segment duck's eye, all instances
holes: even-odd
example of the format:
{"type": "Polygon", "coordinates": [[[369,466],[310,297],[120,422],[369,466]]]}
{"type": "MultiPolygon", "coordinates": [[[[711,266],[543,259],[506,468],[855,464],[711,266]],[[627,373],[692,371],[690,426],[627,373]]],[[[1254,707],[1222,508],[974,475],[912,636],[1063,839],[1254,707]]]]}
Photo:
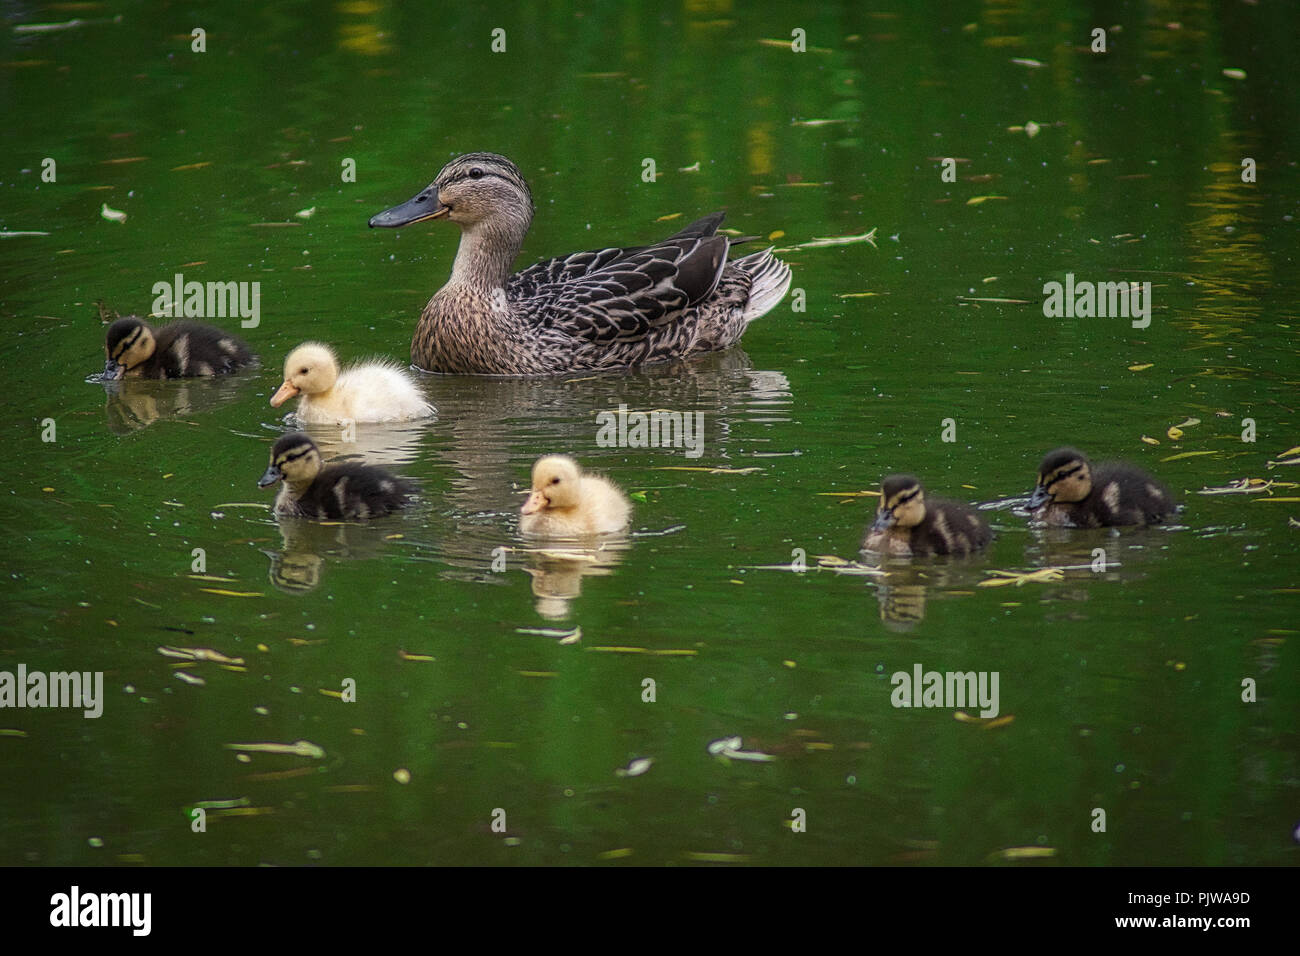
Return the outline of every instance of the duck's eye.
{"type": "Polygon", "coordinates": [[[477,167],[474,167],[469,170],[469,177],[473,179],[478,179],[483,176],[483,172],[481,168],[477,167]]]}
{"type": "Polygon", "coordinates": [[[553,477],[551,481],[551,484],[556,484],[560,483],[561,479],[557,476],[558,477],[553,477]]]}
{"type": "Polygon", "coordinates": [[[304,375],[308,373],[308,368],[304,367],[300,369],[300,373],[298,374],[302,374],[304,375]]]}

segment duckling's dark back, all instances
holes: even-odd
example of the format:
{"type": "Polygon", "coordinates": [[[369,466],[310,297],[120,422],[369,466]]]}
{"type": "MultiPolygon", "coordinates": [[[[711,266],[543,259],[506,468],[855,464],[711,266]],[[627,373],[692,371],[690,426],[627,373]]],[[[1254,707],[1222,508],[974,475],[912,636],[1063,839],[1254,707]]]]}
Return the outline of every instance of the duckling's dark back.
{"type": "Polygon", "coordinates": [[[214,326],[185,320],[176,320],[153,328],[156,345],[153,356],[138,367],[139,374],[146,378],[168,378],[206,376],[229,373],[248,364],[253,358],[253,353],[241,339],[214,326]]]}
{"type": "Polygon", "coordinates": [[[394,476],[380,468],[353,463],[339,463],[324,468],[297,502],[297,512],[307,517],[341,520],[362,519],[390,514],[406,506],[413,487],[410,482],[394,476]]]}
{"type": "Polygon", "coordinates": [[[925,502],[926,511],[924,519],[911,530],[911,550],[914,555],[937,554],[967,554],[986,548],[993,535],[987,523],[966,504],[942,498],[932,498],[927,495],[925,502]]]}
{"type": "Polygon", "coordinates": [[[1136,466],[1118,462],[1096,464],[1092,466],[1092,489],[1087,498],[1079,502],[1063,505],[1074,524],[1080,527],[1094,527],[1140,525],[1159,523],[1176,513],[1178,505],[1169,489],[1154,477],[1136,466]]]}

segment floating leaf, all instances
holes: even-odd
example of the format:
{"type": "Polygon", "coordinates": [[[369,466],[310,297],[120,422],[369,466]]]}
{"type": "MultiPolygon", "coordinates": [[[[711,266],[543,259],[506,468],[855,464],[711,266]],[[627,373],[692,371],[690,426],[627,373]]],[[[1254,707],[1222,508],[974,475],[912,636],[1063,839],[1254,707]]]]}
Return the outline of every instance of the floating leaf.
{"type": "Polygon", "coordinates": [[[102,218],[106,220],[120,223],[124,223],[127,219],[127,214],[122,211],[110,208],[107,204],[102,204],[101,213],[102,218]]]}
{"type": "Polygon", "coordinates": [[[310,219],[316,212],[316,207],[314,206],[299,211],[295,213],[295,217],[302,219],[310,219]]]}
{"type": "Polygon", "coordinates": [[[325,751],[317,745],[305,740],[300,740],[290,744],[268,743],[255,743],[225,744],[225,748],[243,752],[254,752],[280,754],[308,757],[314,759],[322,759],[325,755],[325,751]]]}
{"type": "Polygon", "coordinates": [[[241,597],[259,597],[264,596],[262,592],[241,592],[223,589],[206,588],[199,589],[204,592],[222,596],[241,597]]]}
{"type": "Polygon", "coordinates": [[[830,237],[815,237],[811,240],[791,247],[786,247],[776,251],[787,252],[803,249],[818,248],[851,244],[863,242],[869,243],[873,248],[877,248],[875,241],[877,227],[873,227],[869,232],[857,235],[830,237]]]}
{"type": "Polygon", "coordinates": [[[654,221],[661,222],[670,221],[681,217],[682,213],[678,212],[659,217],[654,221]]]}
{"type": "Polygon", "coordinates": [[[1247,75],[1245,70],[1237,68],[1226,68],[1222,70],[1222,75],[1228,78],[1239,80],[1245,80],[1247,75]]]}
{"type": "Polygon", "coordinates": [[[1140,364],[1129,366],[1128,370],[1136,372],[1143,371],[1153,367],[1154,363],[1148,363],[1144,364],[1140,364]]]}
{"type": "Polygon", "coordinates": [[[997,195],[983,195],[971,197],[965,204],[969,206],[978,205],[990,200],[1007,200],[1009,197],[997,195]]]}
{"type": "Polygon", "coordinates": [[[1011,847],[996,852],[990,855],[990,859],[1001,859],[1010,861],[1051,858],[1056,854],[1055,848],[1045,847],[1011,847]]]}
{"type": "Polygon", "coordinates": [[[1151,445],[1158,445],[1161,443],[1156,439],[1149,436],[1143,435],[1140,440],[1145,443],[1151,445]]]}
{"type": "Polygon", "coordinates": [[[632,761],[626,769],[620,768],[615,771],[616,775],[622,777],[633,777],[642,775],[648,771],[653,764],[653,758],[639,758],[632,761]]]}
{"type": "Polygon", "coordinates": [[[1206,450],[1202,451],[1185,452],[1161,459],[1162,462],[1166,462],[1203,455],[1215,455],[1219,453],[1214,450],[1206,450]]]}
{"type": "Polygon", "coordinates": [[[205,161],[195,163],[180,165],[171,169],[171,171],[188,171],[203,168],[212,165],[212,161],[205,161]]]}
{"type": "Polygon", "coordinates": [[[1029,58],[1012,58],[1010,62],[1014,64],[1031,68],[1042,68],[1045,64],[1037,60],[1029,58]]]}
{"type": "Polygon", "coordinates": [[[1176,426],[1170,426],[1167,430],[1167,436],[1172,440],[1176,441],[1182,438],[1184,433],[1181,429],[1176,426]]]}
{"type": "Polygon", "coordinates": [[[994,570],[989,573],[999,576],[979,582],[978,587],[993,587],[1014,585],[1018,587],[1028,583],[1049,583],[1062,581],[1064,577],[1064,569],[1059,567],[1049,567],[1030,572],[1018,572],[994,570]]]}
{"type": "Polygon", "coordinates": [[[1028,138],[1034,138],[1040,132],[1041,128],[1035,121],[1028,121],[1024,126],[1024,130],[1028,138]]]}

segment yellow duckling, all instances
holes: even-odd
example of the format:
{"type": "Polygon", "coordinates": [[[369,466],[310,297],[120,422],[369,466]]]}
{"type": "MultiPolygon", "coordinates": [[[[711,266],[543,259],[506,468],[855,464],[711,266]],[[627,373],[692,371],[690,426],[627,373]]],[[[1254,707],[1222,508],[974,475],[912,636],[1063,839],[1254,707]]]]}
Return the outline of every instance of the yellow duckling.
{"type": "Polygon", "coordinates": [[[876,518],[863,541],[862,550],[897,556],[966,554],[985,548],[993,536],[987,523],[965,504],[941,498],[926,499],[923,487],[917,478],[909,475],[891,475],[882,482],[880,503],[876,518]]]}
{"type": "Polygon", "coordinates": [[[412,484],[380,468],[353,463],[343,463],[324,467],[318,448],[309,436],[299,431],[282,436],[272,447],[268,469],[257,483],[262,489],[283,481],[274,508],[276,514],[320,519],[351,520],[382,516],[399,510],[409,504],[408,496],[413,490],[412,484]]]}
{"type": "Polygon", "coordinates": [[[523,533],[554,537],[574,537],[619,532],[626,528],[630,520],[631,504],[623,493],[610,481],[600,476],[584,473],[576,461],[568,456],[550,455],[539,459],[532,468],[531,494],[521,510],[520,529],[523,533]]]}
{"type": "Polygon", "coordinates": [[[1048,453],[1040,465],[1037,485],[1027,505],[1034,519],[1052,526],[1093,527],[1144,525],[1156,523],[1177,512],[1178,506],[1168,489],[1145,471],[1126,463],[1092,464],[1083,452],[1064,446],[1048,453]]]}
{"type": "Polygon", "coordinates": [[[324,343],[307,342],[294,349],[286,358],[283,383],[269,402],[275,408],[290,398],[301,395],[296,415],[303,423],[336,424],[403,421],[435,415],[435,409],[424,398],[415,379],[410,372],[391,361],[375,360],[353,365],[341,371],[335,353],[324,343]]]}

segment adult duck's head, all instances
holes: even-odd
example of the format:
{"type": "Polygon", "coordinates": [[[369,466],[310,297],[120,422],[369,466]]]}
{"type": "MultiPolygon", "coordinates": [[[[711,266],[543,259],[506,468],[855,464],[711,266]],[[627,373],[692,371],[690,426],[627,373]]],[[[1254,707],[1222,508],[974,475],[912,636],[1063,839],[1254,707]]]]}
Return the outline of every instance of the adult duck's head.
{"type": "Polygon", "coordinates": [[[408,201],[377,214],[369,220],[369,226],[395,228],[427,220],[444,218],[459,224],[467,232],[484,231],[522,238],[531,223],[533,204],[530,190],[518,168],[506,157],[494,153],[476,152],[460,156],[448,163],[428,186],[408,201]]]}

